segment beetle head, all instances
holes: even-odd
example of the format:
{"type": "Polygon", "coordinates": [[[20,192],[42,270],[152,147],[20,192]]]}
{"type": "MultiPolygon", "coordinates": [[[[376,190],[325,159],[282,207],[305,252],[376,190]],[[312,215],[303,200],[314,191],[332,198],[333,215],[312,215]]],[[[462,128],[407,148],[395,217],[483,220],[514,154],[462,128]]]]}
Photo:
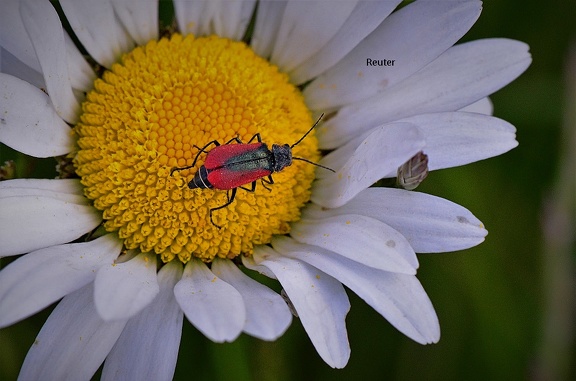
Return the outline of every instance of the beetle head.
{"type": "Polygon", "coordinates": [[[274,160],[274,164],[273,169],[274,172],[278,172],[288,166],[292,165],[292,154],[291,147],[287,144],[281,145],[277,145],[275,143],[272,147],[272,152],[274,160]]]}

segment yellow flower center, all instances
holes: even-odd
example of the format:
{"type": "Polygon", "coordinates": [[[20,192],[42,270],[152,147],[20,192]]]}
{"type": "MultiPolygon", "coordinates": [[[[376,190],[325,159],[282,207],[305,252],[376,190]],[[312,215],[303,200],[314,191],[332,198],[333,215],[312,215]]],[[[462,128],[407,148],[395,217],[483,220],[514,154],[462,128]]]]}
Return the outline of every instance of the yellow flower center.
{"type": "MultiPolygon", "coordinates": [[[[258,183],[254,193],[238,189],[234,203],[213,212],[213,220],[221,229],[210,222],[210,210],[227,203],[227,190],[189,189],[187,184],[205,161],[207,153],[197,149],[215,140],[223,144],[236,137],[247,143],[257,132],[269,148],[273,144],[293,144],[309,129],[312,120],[300,93],[277,68],[255,54],[245,44],[213,36],[200,38],[175,34],[169,39],[154,41],[127,54],[94,84],[94,89],[87,96],[80,121],[75,128],[79,146],[74,158],[74,164],[84,186],[86,195],[103,214],[107,231],[117,231],[127,249],[138,249],[144,252],[155,251],[166,263],[176,258],[185,263],[195,256],[207,262],[217,257],[232,258],[240,254],[251,254],[255,245],[268,243],[274,234],[286,234],[290,228],[289,222],[299,219],[299,208],[309,200],[311,183],[314,177],[314,167],[304,162],[296,161],[284,170],[273,174],[274,183],[266,188],[258,183]],[[172,168],[191,165],[197,155],[199,160],[194,168],[170,174],[172,168]]],[[[294,148],[294,156],[318,160],[317,139],[308,137],[294,148]]]]}

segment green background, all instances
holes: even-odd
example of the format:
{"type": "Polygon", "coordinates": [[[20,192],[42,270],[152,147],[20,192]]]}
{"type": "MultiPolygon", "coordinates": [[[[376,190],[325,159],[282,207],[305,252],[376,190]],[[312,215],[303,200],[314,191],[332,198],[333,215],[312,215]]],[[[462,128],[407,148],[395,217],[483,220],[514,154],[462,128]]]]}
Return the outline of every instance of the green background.
{"type": "MultiPolygon", "coordinates": [[[[318,356],[297,318],[284,336],[275,342],[265,342],[243,335],[232,344],[213,344],[185,321],[175,378],[179,380],[356,380],[362,377],[366,380],[576,380],[574,325],[574,235],[571,240],[572,248],[564,251],[554,244],[566,237],[561,224],[548,230],[553,234],[544,235],[544,226],[550,226],[547,211],[554,210],[553,201],[568,201],[569,205],[560,207],[571,220],[572,226],[568,231],[574,234],[574,170],[576,93],[569,94],[567,77],[571,74],[573,87],[576,81],[576,61],[572,61],[571,73],[567,73],[567,57],[571,47],[576,52],[576,2],[563,0],[541,1],[500,0],[485,2],[482,16],[462,41],[496,37],[517,39],[529,43],[533,59],[531,67],[517,80],[492,96],[495,115],[515,125],[520,146],[505,155],[463,167],[433,172],[418,190],[451,200],[468,208],[483,222],[489,231],[486,241],[479,246],[462,252],[421,255],[418,275],[435,307],[441,324],[442,336],[438,344],[422,346],[403,336],[350,291],[351,307],[347,322],[352,355],[344,370],[332,370],[318,356]]],[[[31,318],[0,331],[0,380],[14,380],[24,358],[52,307],[31,318]]],[[[0,149],[0,162],[16,160],[18,177],[54,177],[54,159],[33,160],[2,145],[0,149]]]]}

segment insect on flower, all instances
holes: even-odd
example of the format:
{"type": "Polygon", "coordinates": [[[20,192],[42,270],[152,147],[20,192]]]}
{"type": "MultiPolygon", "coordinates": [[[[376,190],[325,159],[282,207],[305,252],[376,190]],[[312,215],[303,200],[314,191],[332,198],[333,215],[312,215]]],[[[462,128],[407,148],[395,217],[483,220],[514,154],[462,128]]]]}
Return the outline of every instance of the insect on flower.
{"type": "Polygon", "coordinates": [[[266,144],[262,142],[260,134],[256,133],[246,144],[237,137],[231,139],[223,145],[216,140],[211,141],[200,149],[191,166],[173,168],[170,173],[171,177],[174,172],[194,168],[202,152],[207,152],[205,161],[188,185],[189,189],[209,189],[228,190],[226,204],[210,209],[209,213],[211,223],[218,228],[220,228],[213,220],[213,212],[226,207],[234,201],[237,189],[241,188],[252,193],[256,188],[256,181],[260,180],[265,188],[270,190],[266,184],[274,184],[272,173],[281,171],[292,164],[293,160],[300,160],[334,172],[334,170],[302,158],[292,156],[292,148],[299,144],[316,126],[325,114],[322,114],[310,129],[295,143],[291,145],[286,144],[282,145],[273,144],[270,150],[266,144]],[[205,150],[212,145],[216,146],[209,151],[205,150]],[[247,188],[242,186],[251,183],[251,187],[247,188]],[[238,144],[230,144],[234,141],[238,144]]]}

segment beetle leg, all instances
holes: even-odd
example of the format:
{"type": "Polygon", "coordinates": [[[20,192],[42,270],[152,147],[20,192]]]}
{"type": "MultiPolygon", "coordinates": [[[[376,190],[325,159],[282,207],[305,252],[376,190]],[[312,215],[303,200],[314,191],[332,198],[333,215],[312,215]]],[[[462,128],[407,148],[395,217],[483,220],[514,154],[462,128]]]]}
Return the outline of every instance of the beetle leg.
{"type": "Polygon", "coordinates": [[[213,144],[216,146],[220,146],[221,145],[217,140],[213,140],[205,145],[204,147],[200,148],[198,146],[194,145],[195,147],[199,149],[199,151],[196,156],[192,164],[193,165],[182,167],[176,167],[171,169],[170,176],[172,176],[174,172],[189,169],[195,167],[196,164],[199,157],[208,147],[213,144]]]}
{"type": "Polygon", "coordinates": [[[235,141],[239,144],[243,144],[243,143],[239,138],[237,135],[236,137],[231,139],[227,142],[224,144],[227,145],[233,142],[234,141],[235,141]]]}
{"type": "Polygon", "coordinates": [[[206,146],[202,147],[196,156],[192,165],[192,166],[188,167],[190,168],[195,166],[198,159],[201,153],[206,152],[205,150],[211,145],[219,146],[221,145],[217,140],[213,140],[205,145],[206,146]]]}
{"type": "Polygon", "coordinates": [[[262,140],[260,134],[261,133],[257,133],[247,142],[250,143],[256,138],[258,142],[260,142],[261,144],[262,140]]]}
{"type": "Polygon", "coordinates": [[[268,185],[274,184],[274,181],[271,175],[269,175],[268,178],[268,180],[266,180],[263,178],[260,179],[263,187],[269,191],[271,191],[271,187],[270,189],[266,184],[270,184],[268,185]]]}
{"type": "Polygon", "coordinates": [[[238,187],[246,191],[253,193],[255,191],[256,187],[256,181],[255,181],[251,183],[251,188],[249,189],[242,186],[238,187]]]}
{"type": "MultiPolygon", "coordinates": [[[[228,206],[234,201],[236,194],[237,188],[233,188],[229,197],[228,197],[228,201],[224,204],[220,206],[213,208],[212,207],[209,211],[210,219],[211,223],[219,229],[222,227],[220,226],[215,223],[214,223],[212,215],[214,211],[221,209],[222,209],[228,206]]],[[[228,196],[228,192],[227,195],[228,196]]]]}
{"type": "Polygon", "coordinates": [[[194,167],[194,165],[190,165],[192,166],[178,167],[176,167],[172,168],[170,172],[170,176],[173,176],[173,173],[177,171],[185,170],[194,167]]]}

